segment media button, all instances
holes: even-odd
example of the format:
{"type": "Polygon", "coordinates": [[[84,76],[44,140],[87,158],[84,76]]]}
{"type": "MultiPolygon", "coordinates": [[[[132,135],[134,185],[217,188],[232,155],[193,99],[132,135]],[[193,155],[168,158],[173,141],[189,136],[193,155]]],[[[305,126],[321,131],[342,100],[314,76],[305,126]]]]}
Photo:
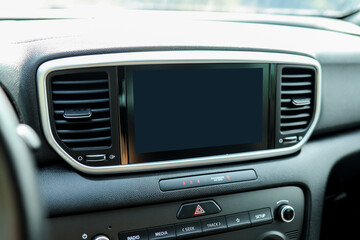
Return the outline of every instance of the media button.
{"type": "Polygon", "coordinates": [[[228,229],[227,228],[225,217],[218,217],[214,218],[202,220],[201,221],[203,233],[213,233],[224,232],[228,229]]]}
{"type": "Polygon", "coordinates": [[[245,213],[239,213],[231,215],[226,216],[227,225],[229,230],[236,230],[248,227],[252,226],[251,225],[249,214],[248,212],[243,212],[245,213]]]}
{"type": "Polygon", "coordinates": [[[171,226],[164,226],[148,229],[148,232],[149,240],[157,240],[164,239],[169,240],[176,239],[175,230],[174,226],[170,225],[171,226]]]}
{"type": "Polygon", "coordinates": [[[179,224],[175,226],[176,234],[176,236],[178,239],[187,238],[198,236],[202,234],[202,230],[201,225],[199,221],[193,221],[195,222],[190,222],[182,224],[179,224]]]}

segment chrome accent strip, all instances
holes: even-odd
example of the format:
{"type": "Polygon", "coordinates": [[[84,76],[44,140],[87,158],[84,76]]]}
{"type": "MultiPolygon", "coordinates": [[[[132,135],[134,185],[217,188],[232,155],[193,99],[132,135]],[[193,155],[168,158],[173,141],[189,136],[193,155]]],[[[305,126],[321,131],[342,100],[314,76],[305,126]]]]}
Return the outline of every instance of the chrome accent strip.
{"type": "Polygon", "coordinates": [[[299,150],[302,146],[310,137],[318,121],[320,112],[321,86],[321,67],[318,61],[309,57],[298,55],[281,53],[261,52],[239,51],[155,51],[153,52],[136,52],[94,55],[71,57],[53,60],[43,63],[39,68],[37,72],[37,80],[41,119],[45,137],[53,149],[73,167],[83,172],[93,174],[103,174],[145,171],[207,165],[274,157],[293,153],[299,150]],[[137,65],[164,64],[182,64],[184,63],[265,63],[310,65],[316,67],[317,77],[315,115],[312,123],[303,139],[293,146],[285,148],[230,154],[165,161],[114,166],[94,167],[84,165],[78,162],[63,150],[55,140],[51,130],[50,123],[47,93],[46,79],[50,72],[60,70],[95,67],[137,65]]]}

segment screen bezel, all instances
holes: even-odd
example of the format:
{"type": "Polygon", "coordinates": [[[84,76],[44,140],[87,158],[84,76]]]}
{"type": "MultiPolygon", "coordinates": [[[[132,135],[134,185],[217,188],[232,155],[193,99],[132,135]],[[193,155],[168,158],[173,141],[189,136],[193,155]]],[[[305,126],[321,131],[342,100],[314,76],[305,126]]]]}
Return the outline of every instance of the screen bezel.
{"type": "Polygon", "coordinates": [[[270,143],[269,123],[271,122],[269,115],[270,99],[270,93],[271,89],[270,84],[270,64],[255,64],[233,63],[208,63],[204,64],[200,63],[191,63],[187,64],[172,64],[150,65],[145,65],[127,66],[125,69],[126,96],[127,134],[127,143],[129,162],[129,164],[172,160],[208,156],[246,152],[269,149],[271,148],[270,143]],[[186,69],[228,69],[230,68],[261,68],[263,71],[263,89],[262,126],[262,141],[257,143],[238,144],[225,146],[198,148],[182,150],[174,150],[161,152],[147,153],[135,153],[135,137],[134,114],[133,78],[132,71],[137,70],[186,69]]]}

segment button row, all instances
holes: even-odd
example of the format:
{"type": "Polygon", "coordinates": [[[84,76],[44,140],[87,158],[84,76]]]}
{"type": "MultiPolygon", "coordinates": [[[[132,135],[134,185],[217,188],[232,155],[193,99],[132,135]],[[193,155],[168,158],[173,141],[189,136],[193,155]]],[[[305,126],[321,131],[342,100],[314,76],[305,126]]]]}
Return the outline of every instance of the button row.
{"type": "Polygon", "coordinates": [[[271,213],[270,208],[265,208],[257,210],[212,218],[172,225],[158,227],[149,229],[119,233],[119,240],[145,240],[182,239],[195,237],[208,234],[212,234],[241,229],[264,224],[271,223],[273,220],[271,213]]]}
{"type": "Polygon", "coordinates": [[[166,191],[184,189],[198,187],[214,185],[230,183],[246,181],[254,180],[258,179],[254,170],[241,170],[243,171],[223,172],[225,173],[212,174],[195,176],[178,178],[161,180],[160,183],[160,188],[162,191],[166,191]]]}

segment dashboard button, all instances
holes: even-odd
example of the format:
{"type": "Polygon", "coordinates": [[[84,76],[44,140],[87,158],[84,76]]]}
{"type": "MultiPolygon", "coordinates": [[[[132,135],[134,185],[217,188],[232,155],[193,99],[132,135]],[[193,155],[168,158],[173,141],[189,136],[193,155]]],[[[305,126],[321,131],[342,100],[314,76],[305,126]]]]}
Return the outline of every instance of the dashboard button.
{"type": "Polygon", "coordinates": [[[289,137],[284,137],[283,139],[283,143],[286,144],[297,143],[298,141],[298,140],[297,136],[287,136],[289,137]]]}
{"type": "Polygon", "coordinates": [[[141,230],[135,231],[137,230],[133,231],[119,233],[119,240],[148,240],[147,230],[141,230]]]}
{"type": "Polygon", "coordinates": [[[190,222],[182,224],[179,224],[175,226],[176,233],[176,237],[179,239],[181,239],[193,237],[198,236],[202,234],[202,230],[201,226],[200,221],[193,221],[195,222],[190,222]]]}
{"type": "Polygon", "coordinates": [[[170,225],[171,226],[164,226],[148,229],[148,234],[149,240],[157,240],[164,239],[169,240],[176,239],[175,230],[174,226],[170,225]]]}
{"type": "Polygon", "coordinates": [[[204,233],[213,233],[224,232],[228,229],[227,228],[225,217],[217,217],[215,218],[201,220],[202,230],[204,233]]]}
{"type": "Polygon", "coordinates": [[[209,200],[205,201],[198,202],[192,203],[182,204],[177,214],[177,218],[180,219],[193,218],[191,217],[203,216],[217,213],[221,212],[221,208],[213,200],[209,200]]]}
{"type": "Polygon", "coordinates": [[[260,225],[268,223],[271,223],[273,219],[271,213],[270,208],[263,208],[265,209],[261,209],[252,211],[249,212],[250,218],[250,220],[253,226],[260,225]]]}
{"type": "Polygon", "coordinates": [[[254,170],[242,170],[244,171],[239,171],[220,173],[218,174],[204,175],[203,184],[206,185],[214,185],[230,183],[246,181],[253,180],[255,180],[257,177],[254,170]]]}
{"type": "Polygon", "coordinates": [[[249,214],[248,212],[243,212],[245,213],[239,213],[226,216],[227,226],[229,230],[234,230],[250,227],[251,225],[249,214]]]}
{"type": "Polygon", "coordinates": [[[95,155],[86,155],[85,159],[87,160],[85,161],[92,162],[101,162],[106,160],[106,154],[97,154],[95,155]]]}
{"type": "Polygon", "coordinates": [[[240,170],[242,171],[224,172],[225,173],[211,174],[203,175],[187,177],[161,180],[159,184],[162,191],[166,191],[184,189],[199,187],[214,185],[230,183],[246,181],[255,180],[258,178],[254,170],[240,170]]]}

